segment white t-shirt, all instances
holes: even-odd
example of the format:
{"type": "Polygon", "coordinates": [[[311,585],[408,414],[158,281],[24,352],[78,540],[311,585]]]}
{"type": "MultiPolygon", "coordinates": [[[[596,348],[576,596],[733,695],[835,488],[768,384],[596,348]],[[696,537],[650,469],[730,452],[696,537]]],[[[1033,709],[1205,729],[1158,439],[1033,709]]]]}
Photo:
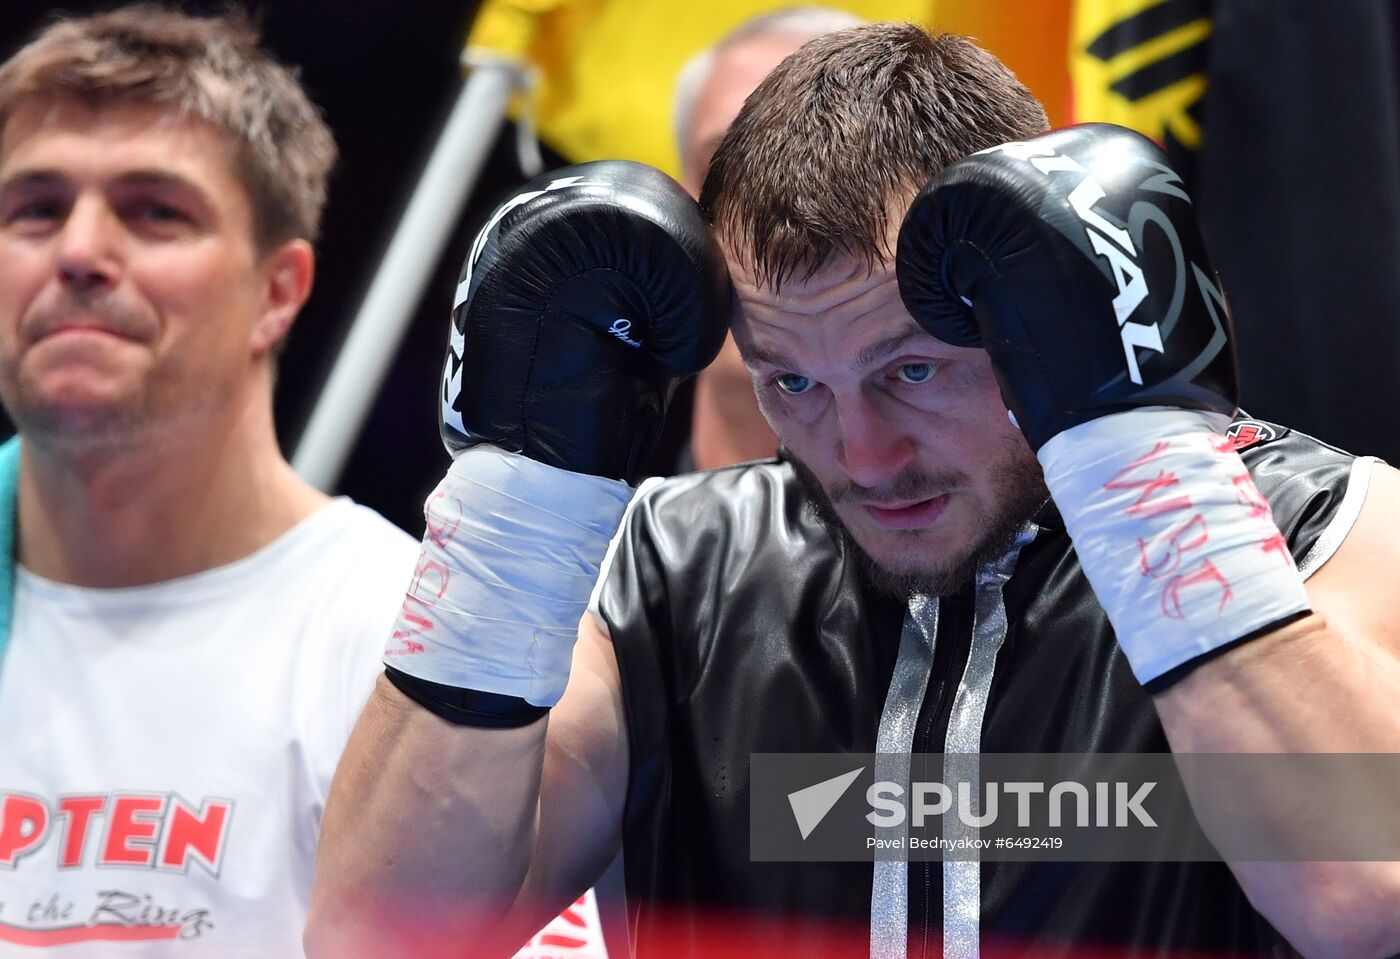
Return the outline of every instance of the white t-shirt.
{"type": "Polygon", "coordinates": [[[101,590],[70,587],[17,570],[12,631],[0,674],[0,957],[299,957],[316,837],[334,767],[380,667],[381,653],[415,566],[417,543],[373,512],[341,498],[323,508],[268,546],[233,564],[152,586],[101,590]]]}

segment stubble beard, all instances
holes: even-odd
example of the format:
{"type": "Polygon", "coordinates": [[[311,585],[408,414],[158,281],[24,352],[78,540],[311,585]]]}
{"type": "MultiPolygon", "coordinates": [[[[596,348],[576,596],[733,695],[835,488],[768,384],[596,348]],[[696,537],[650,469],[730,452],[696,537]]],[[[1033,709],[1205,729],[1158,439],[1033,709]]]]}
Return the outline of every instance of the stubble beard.
{"type": "MultiPolygon", "coordinates": [[[[875,590],[905,602],[915,595],[944,596],[971,582],[979,565],[1001,557],[1009,550],[1026,524],[1050,499],[1040,467],[1035,458],[1009,441],[1005,455],[992,467],[997,502],[990,507],[973,499],[975,534],[957,555],[922,557],[898,568],[883,564],[866,551],[840,518],[830,494],[808,467],[784,449],[782,458],[792,463],[814,514],[857,562],[864,578],[875,590]]],[[[960,474],[927,473],[911,469],[875,491],[846,485],[833,493],[836,499],[905,500],[967,485],[960,474]]]]}
{"type": "MultiPolygon", "coordinates": [[[[6,357],[4,363],[4,379],[11,383],[13,392],[5,398],[7,410],[19,430],[32,441],[47,448],[74,453],[87,453],[122,447],[160,421],[163,412],[172,405],[165,395],[169,390],[161,381],[159,371],[151,371],[121,394],[99,402],[72,401],[54,397],[35,374],[24,369],[18,357],[6,357]]],[[[106,297],[69,295],[53,307],[32,317],[30,322],[45,327],[70,314],[79,312],[98,318],[107,327],[120,333],[136,333],[150,326],[142,318],[106,297]]]]}
{"type": "Polygon", "coordinates": [[[6,402],[7,409],[18,430],[30,440],[45,448],[73,453],[86,453],[120,447],[145,431],[157,417],[151,397],[142,389],[108,402],[89,405],[56,400],[38,383],[23,372],[16,377],[14,394],[6,402]]]}

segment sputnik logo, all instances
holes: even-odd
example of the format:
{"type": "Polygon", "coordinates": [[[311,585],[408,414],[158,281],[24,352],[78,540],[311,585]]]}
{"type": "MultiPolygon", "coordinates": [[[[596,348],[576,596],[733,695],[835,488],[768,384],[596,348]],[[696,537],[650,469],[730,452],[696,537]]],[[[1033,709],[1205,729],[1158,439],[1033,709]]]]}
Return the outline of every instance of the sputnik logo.
{"type": "Polygon", "coordinates": [[[788,794],[788,800],[803,840],[807,839],[864,770],[863,766],[851,771],[788,794]]]}

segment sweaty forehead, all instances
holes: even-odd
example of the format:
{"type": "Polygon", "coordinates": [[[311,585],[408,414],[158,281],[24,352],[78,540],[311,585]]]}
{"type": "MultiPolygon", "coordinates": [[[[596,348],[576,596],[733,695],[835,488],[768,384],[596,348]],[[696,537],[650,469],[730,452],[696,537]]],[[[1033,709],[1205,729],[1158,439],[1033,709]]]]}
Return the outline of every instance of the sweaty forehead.
{"type": "Polygon", "coordinates": [[[729,256],[729,266],[740,310],[745,316],[761,316],[771,313],[811,316],[845,315],[854,318],[893,299],[898,301],[898,289],[892,264],[882,261],[872,264],[856,257],[835,256],[809,275],[801,269],[778,285],[757,281],[747,256],[729,256]]]}
{"type": "Polygon", "coordinates": [[[809,277],[797,276],[784,282],[778,290],[757,284],[740,268],[733,280],[736,294],[735,337],[747,362],[763,361],[786,367],[815,368],[815,364],[834,364],[842,367],[866,365],[860,359],[872,344],[919,340],[925,348],[932,348],[937,342],[920,331],[902,304],[893,270],[883,263],[872,270],[865,263],[843,260],[825,267],[809,277]]]}

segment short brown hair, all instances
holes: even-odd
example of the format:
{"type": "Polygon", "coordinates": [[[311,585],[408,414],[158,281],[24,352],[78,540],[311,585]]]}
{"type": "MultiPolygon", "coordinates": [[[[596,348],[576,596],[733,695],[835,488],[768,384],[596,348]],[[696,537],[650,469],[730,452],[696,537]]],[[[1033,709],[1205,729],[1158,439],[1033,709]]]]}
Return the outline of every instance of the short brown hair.
{"type": "Polygon", "coordinates": [[[224,17],[198,18],[156,5],[139,4],[92,16],[59,20],[48,27],[0,67],[0,131],[25,99],[68,95],[97,106],[117,102],[141,102],[167,107],[208,122],[226,136],[234,149],[235,171],[247,191],[252,209],[254,241],[262,251],[293,237],[316,240],[336,149],[333,137],[293,73],[260,49],[257,31],[244,13],[234,10],[224,17]]]}
{"type": "Polygon", "coordinates": [[[748,99],[715,153],[700,200],[732,253],[744,256],[757,282],[776,289],[799,268],[814,273],[836,252],[859,256],[872,266],[889,255],[891,204],[911,195],[946,165],[975,151],[1044,131],[1049,125],[1042,105],[999,60],[964,37],[948,34],[932,35],[912,24],[879,23],[843,30],[810,41],[776,67],[748,99]]]}

